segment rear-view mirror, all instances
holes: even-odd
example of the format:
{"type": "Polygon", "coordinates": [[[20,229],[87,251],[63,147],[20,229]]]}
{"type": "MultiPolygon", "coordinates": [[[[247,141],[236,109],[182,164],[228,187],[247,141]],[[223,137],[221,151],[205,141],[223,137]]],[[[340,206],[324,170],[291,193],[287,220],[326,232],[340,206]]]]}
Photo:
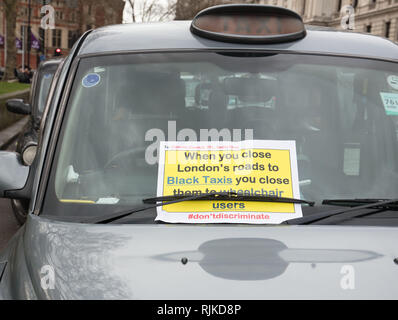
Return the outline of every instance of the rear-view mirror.
{"type": "Polygon", "coordinates": [[[242,101],[260,102],[264,102],[270,100],[274,96],[276,96],[277,85],[277,81],[273,79],[249,78],[242,78],[235,77],[231,78],[226,78],[224,81],[224,90],[227,95],[233,96],[237,96],[242,101]]]}

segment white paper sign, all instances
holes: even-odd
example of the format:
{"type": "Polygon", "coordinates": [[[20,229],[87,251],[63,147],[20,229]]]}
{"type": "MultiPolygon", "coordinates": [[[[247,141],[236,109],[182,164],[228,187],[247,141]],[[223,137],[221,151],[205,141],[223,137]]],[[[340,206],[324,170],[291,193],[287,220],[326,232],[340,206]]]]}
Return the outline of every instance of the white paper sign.
{"type": "MultiPolygon", "coordinates": [[[[232,192],[239,195],[256,196],[265,195],[300,199],[295,141],[283,141],[253,140],[238,142],[161,142],[160,146],[157,196],[182,195],[191,196],[219,192],[232,192]]],[[[301,204],[239,201],[209,201],[186,201],[157,208],[157,220],[174,223],[236,223],[259,224],[278,224],[284,221],[301,217],[301,204]]]]}

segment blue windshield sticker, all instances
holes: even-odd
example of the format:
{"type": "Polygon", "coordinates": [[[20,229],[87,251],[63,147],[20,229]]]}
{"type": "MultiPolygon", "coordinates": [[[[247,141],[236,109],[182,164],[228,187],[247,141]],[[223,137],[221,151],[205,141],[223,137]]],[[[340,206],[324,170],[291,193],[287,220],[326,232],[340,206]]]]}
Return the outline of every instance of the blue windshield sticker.
{"type": "Polygon", "coordinates": [[[88,74],[83,78],[82,83],[83,87],[88,88],[96,86],[100,81],[100,75],[96,73],[92,73],[88,74]]]}
{"type": "Polygon", "coordinates": [[[380,92],[381,98],[383,102],[384,107],[387,115],[392,116],[398,116],[398,93],[390,93],[380,92]]]}
{"type": "Polygon", "coordinates": [[[52,74],[44,74],[44,79],[48,79],[52,77],[52,74]]]}

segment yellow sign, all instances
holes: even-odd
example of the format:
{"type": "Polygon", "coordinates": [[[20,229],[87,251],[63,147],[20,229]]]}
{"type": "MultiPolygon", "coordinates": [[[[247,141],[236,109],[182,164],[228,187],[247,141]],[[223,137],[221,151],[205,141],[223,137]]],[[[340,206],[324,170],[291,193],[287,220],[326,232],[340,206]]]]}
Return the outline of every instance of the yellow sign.
{"type": "MultiPolygon", "coordinates": [[[[244,141],[242,142],[162,142],[160,147],[159,162],[158,196],[179,195],[191,196],[219,192],[229,192],[247,196],[270,196],[300,198],[295,147],[294,141],[244,141]]],[[[173,204],[158,208],[157,220],[169,222],[190,223],[279,223],[291,219],[301,217],[301,206],[297,204],[241,201],[215,201],[190,201],[173,204]]]]}

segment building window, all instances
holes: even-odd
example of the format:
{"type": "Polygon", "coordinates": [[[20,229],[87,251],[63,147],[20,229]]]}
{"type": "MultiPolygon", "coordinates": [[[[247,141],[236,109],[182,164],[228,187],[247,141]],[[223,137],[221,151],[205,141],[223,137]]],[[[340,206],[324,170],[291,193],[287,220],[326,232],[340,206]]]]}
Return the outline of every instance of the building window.
{"type": "Polygon", "coordinates": [[[69,30],[68,33],[68,48],[72,48],[75,42],[78,40],[79,36],[78,31],[73,31],[69,30]]]}
{"type": "Polygon", "coordinates": [[[396,37],[396,41],[398,41],[398,19],[396,19],[396,25],[395,23],[396,27],[396,31],[394,32],[396,32],[396,36],[394,37],[396,37]]]}
{"type": "Polygon", "coordinates": [[[367,33],[371,33],[372,30],[372,26],[371,25],[367,25],[366,27],[366,31],[367,33]]]}
{"type": "Polygon", "coordinates": [[[23,7],[21,8],[20,8],[18,12],[19,16],[28,16],[28,9],[27,7],[23,7]]]}
{"type": "Polygon", "coordinates": [[[63,11],[56,11],[56,18],[60,20],[63,20],[64,19],[64,15],[63,11]]]}
{"type": "Polygon", "coordinates": [[[391,37],[390,36],[391,22],[389,21],[385,23],[385,37],[387,38],[391,37]]]}
{"type": "Polygon", "coordinates": [[[52,32],[52,41],[53,47],[61,47],[61,40],[62,30],[60,29],[53,29],[52,32]]]}
{"type": "Polygon", "coordinates": [[[358,4],[358,0],[353,0],[352,4],[353,8],[357,8],[358,4]]]}
{"type": "Polygon", "coordinates": [[[337,11],[339,14],[342,8],[342,0],[339,0],[338,3],[337,11]]]}
{"type": "Polygon", "coordinates": [[[67,4],[68,4],[70,8],[76,8],[77,6],[77,1],[79,0],[68,0],[67,4]]]}
{"type": "Polygon", "coordinates": [[[41,28],[39,28],[39,35],[41,43],[40,46],[41,46],[41,50],[43,50],[42,42],[43,43],[44,43],[45,35],[45,30],[41,28]]]}

